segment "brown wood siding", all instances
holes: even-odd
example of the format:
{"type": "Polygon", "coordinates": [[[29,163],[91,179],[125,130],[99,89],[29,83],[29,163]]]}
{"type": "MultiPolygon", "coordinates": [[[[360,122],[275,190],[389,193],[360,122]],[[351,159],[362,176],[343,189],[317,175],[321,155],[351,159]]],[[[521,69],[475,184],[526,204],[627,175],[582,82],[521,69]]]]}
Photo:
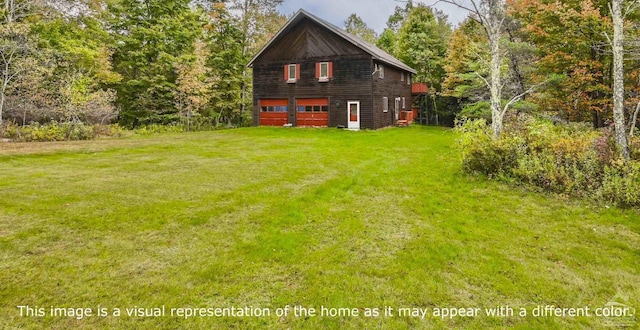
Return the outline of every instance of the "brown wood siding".
{"type": "Polygon", "coordinates": [[[408,72],[404,72],[404,81],[401,81],[401,70],[387,65],[383,63],[373,62],[372,71],[376,64],[384,66],[384,78],[380,78],[378,73],[372,76],[373,96],[373,128],[375,129],[395,125],[395,117],[394,106],[396,97],[405,98],[405,109],[402,109],[402,102],[400,102],[400,110],[411,111],[412,102],[411,84],[407,84],[407,78],[408,72]],[[383,97],[387,97],[389,102],[389,112],[383,112],[383,97]]]}
{"type": "Polygon", "coordinates": [[[288,33],[284,35],[261,54],[260,58],[256,60],[262,62],[283,61],[299,61],[311,58],[318,58],[345,55],[367,55],[365,52],[317,24],[305,18],[303,21],[299,23],[288,33]]]}
{"type": "Polygon", "coordinates": [[[253,125],[259,125],[258,117],[259,111],[258,100],[265,98],[285,98],[289,100],[289,123],[296,125],[295,100],[303,98],[329,98],[329,126],[334,127],[342,125],[347,127],[347,101],[360,101],[361,107],[361,128],[373,128],[373,111],[371,81],[371,59],[366,56],[360,55],[358,56],[336,56],[310,60],[300,63],[300,79],[295,83],[287,83],[283,78],[282,69],[286,63],[282,61],[267,62],[263,61],[255,61],[253,68],[254,79],[253,84],[253,125]],[[315,64],[320,61],[331,61],[333,65],[333,78],[326,82],[320,82],[315,77],[315,64]]]}
{"type": "Polygon", "coordinates": [[[396,96],[406,97],[407,110],[411,109],[411,85],[406,84],[406,71],[405,81],[400,82],[400,70],[385,64],[385,80],[380,80],[377,75],[373,76],[374,62],[370,55],[330,31],[308,19],[304,19],[285,35],[283,35],[267,49],[253,63],[253,125],[259,125],[259,100],[267,98],[289,99],[288,122],[297,125],[295,103],[298,98],[329,98],[328,122],[330,127],[347,126],[347,101],[360,101],[360,123],[362,129],[375,129],[393,125],[393,101],[396,96]],[[331,62],[332,78],[327,82],[319,82],[316,76],[316,66],[317,62],[331,62]],[[295,83],[288,83],[283,77],[283,67],[288,64],[300,64],[300,79],[295,83]],[[382,96],[389,97],[391,110],[387,113],[382,113],[382,96]]]}

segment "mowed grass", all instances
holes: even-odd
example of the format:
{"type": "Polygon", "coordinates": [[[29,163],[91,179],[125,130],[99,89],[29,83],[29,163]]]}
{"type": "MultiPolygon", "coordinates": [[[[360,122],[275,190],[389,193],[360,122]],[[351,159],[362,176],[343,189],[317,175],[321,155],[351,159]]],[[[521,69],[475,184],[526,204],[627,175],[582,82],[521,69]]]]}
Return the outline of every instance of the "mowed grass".
{"type": "Polygon", "coordinates": [[[461,173],[456,133],[441,128],[415,127],[355,132],[327,129],[250,128],[215,132],[172,134],[86,142],[0,145],[0,328],[239,328],[345,328],[364,329],[517,327],[522,328],[595,328],[609,325],[604,317],[519,317],[520,306],[530,311],[538,305],[597,308],[616,299],[640,310],[640,214],[636,211],[590,205],[589,201],[569,201],[461,173]],[[358,308],[360,317],[275,317],[127,317],[125,307],[162,307],[166,308],[252,306],[274,309],[285,306],[358,308]],[[488,308],[500,305],[514,307],[517,314],[511,317],[456,317],[452,318],[383,316],[384,306],[419,308],[456,307],[488,308]],[[93,308],[93,317],[20,317],[19,305],[44,307],[93,308]],[[123,308],[122,316],[96,317],[97,308],[123,308]],[[365,308],[380,308],[380,317],[364,317],[365,308]]]}

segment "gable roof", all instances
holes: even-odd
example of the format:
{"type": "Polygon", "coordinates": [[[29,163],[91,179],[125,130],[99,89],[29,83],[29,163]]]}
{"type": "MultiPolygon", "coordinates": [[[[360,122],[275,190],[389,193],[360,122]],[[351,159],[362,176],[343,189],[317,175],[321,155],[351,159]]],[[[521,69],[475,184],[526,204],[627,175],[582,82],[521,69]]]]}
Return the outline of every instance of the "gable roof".
{"type": "Polygon", "coordinates": [[[302,9],[300,9],[280,30],[252,59],[246,66],[251,67],[257,58],[277,40],[282,35],[286,33],[294,27],[294,26],[305,18],[309,19],[334,33],[348,42],[361,49],[377,60],[400,69],[416,74],[418,72],[413,69],[388,53],[356,36],[347,32],[340,28],[322,19],[317,17],[302,9]]]}

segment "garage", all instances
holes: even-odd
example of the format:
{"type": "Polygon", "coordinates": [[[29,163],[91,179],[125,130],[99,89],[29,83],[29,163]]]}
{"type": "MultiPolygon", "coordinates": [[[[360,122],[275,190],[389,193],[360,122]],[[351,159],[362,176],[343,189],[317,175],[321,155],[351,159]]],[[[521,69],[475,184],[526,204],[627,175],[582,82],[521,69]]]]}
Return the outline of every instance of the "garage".
{"type": "Polygon", "coordinates": [[[328,115],[328,107],[329,103],[328,98],[311,98],[307,99],[296,99],[296,126],[327,127],[329,122],[328,115]]]}
{"type": "Polygon", "coordinates": [[[282,126],[288,123],[288,99],[261,99],[259,103],[260,105],[260,126],[282,126]]]}

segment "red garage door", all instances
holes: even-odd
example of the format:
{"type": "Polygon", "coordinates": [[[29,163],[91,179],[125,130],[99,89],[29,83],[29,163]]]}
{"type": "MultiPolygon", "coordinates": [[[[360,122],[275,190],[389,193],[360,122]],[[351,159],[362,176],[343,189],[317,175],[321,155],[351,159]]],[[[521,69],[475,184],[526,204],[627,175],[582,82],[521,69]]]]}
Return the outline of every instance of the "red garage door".
{"type": "Polygon", "coordinates": [[[297,126],[313,126],[328,127],[328,98],[322,98],[320,99],[296,99],[296,110],[297,126]]]}
{"type": "Polygon", "coordinates": [[[282,126],[288,123],[288,99],[261,99],[259,103],[260,103],[260,126],[282,126]]]}

